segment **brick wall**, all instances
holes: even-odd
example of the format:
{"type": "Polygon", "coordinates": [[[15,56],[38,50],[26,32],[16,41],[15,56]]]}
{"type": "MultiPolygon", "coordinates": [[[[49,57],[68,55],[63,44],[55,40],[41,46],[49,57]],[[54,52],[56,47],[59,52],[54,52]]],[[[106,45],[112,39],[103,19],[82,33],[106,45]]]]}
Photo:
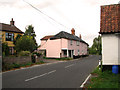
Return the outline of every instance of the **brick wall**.
{"type": "Polygon", "coordinates": [[[1,60],[5,62],[6,63],[10,63],[8,64],[14,63],[21,64],[25,64],[31,62],[31,57],[29,56],[24,56],[20,57],[6,57],[1,60]]]}

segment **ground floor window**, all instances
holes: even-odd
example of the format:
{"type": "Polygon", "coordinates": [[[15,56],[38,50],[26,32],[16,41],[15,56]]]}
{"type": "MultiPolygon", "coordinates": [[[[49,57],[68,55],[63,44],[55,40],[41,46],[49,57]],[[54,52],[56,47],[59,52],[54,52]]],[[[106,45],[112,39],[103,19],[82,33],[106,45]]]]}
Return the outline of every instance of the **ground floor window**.
{"type": "Polygon", "coordinates": [[[9,52],[12,56],[14,53],[14,47],[9,47],[9,52]]]}
{"type": "Polygon", "coordinates": [[[64,50],[64,55],[67,55],[67,50],[64,50]]]}

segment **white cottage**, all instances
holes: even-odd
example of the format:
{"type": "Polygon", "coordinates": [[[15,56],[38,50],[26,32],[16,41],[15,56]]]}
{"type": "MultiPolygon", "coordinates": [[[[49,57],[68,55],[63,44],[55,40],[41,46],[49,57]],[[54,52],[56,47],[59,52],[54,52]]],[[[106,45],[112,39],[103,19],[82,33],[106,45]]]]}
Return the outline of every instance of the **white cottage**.
{"type": "Polygon", "coordinates": [[[119,65],[119,69],[120,67],[120,4],[116,4],[112,5],[109,5],[101,6],[101,23],[100,30],[99,34],[100,33],[102,37],[102,56],[103,66],[103,70],[106,69],[112,69],[112,65],[119,65]]]}

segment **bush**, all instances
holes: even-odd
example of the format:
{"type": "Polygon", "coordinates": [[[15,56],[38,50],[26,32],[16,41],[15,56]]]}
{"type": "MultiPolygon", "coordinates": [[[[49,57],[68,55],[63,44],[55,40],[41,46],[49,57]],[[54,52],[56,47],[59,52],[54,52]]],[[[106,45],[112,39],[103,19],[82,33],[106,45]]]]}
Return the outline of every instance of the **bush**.
{"type": "Polygon", "coordinates": [[[13,63],[13,68],[20,68],[22,66],[19,64],[13,63]]]}
{"type": "Polygon", "coordinates": [[[9,54],[9,50],[8,43],[4,42],[3,44],[2,42],[2,52],[4,52],[4,54],[2,55],[8,56],[9,54]]]}
{"type": "Polygon", "coordinates": [[[24,51],[28,51],[33,52],[36,48],[36,46],[32,36],[21,36],[16,42],[15,48],[17,52],[24,51]]]}
{"type": "Polygon", "coordinates": [[[33,52],[32,55],[36,54],[39,58],[42,54],[41,53],[33,52]]]}
{"type": "Polygon", "coordinates": [[[8,70],[13,69],[13,64],[9,64],[3,61],[2,62],[2,71],[4,71],[8,70]]]}
{"type": "Polygon", "coordinates": [[[21,51],[20,53],[19,51],[19,56],[30,56],[30,51],[21,51]]]}

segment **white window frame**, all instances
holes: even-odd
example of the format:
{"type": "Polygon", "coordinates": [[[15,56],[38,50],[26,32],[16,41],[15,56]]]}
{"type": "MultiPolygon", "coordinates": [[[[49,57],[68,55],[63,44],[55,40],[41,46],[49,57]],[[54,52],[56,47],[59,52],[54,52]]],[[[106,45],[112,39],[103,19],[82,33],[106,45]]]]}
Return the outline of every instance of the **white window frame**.
{"type": "Polygon", "coordinates": [[[71,46],[73,44],[73,40],[71,40],[70,43],[71,46]]]}
{"type": "Polygon", "coordinates": [[[80,42],[79,44],[79,41],[76,41],[76,45],[79,46],[80,42]]]}

